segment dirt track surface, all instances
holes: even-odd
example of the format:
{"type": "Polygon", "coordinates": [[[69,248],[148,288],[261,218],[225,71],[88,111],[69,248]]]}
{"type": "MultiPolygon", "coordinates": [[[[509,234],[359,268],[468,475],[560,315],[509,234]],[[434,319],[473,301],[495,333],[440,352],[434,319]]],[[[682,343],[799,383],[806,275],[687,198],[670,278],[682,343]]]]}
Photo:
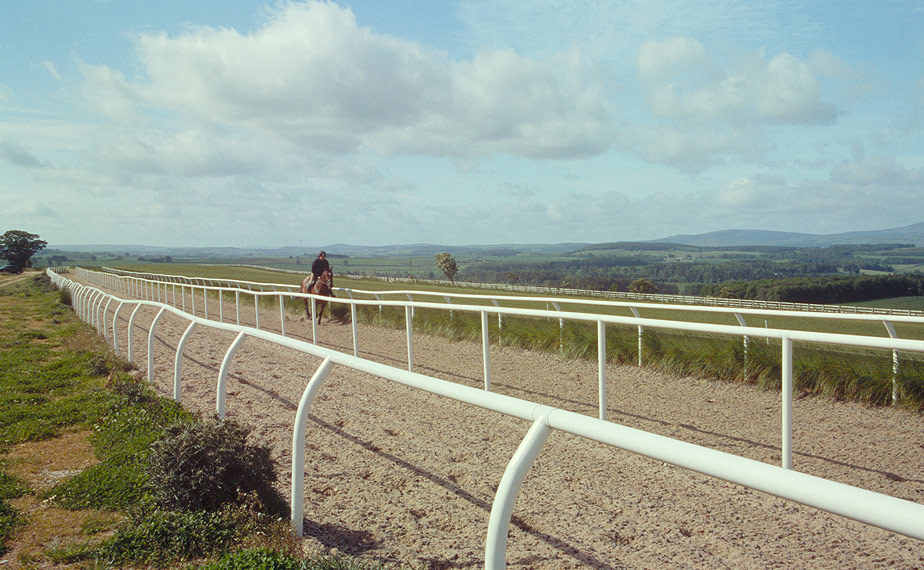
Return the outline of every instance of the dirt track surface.
{"type": "MultiPolygon", "coordinates": [[[[513,568],[924,568],[923,542],[560,432],[554,431],[520,490],[508,539],[507,562],[513,568]]],[[[430,568],[483,568],[486,528],[494,493],[506,464],[529,427],[527,422],[427,394],[336,365],[316,398],[308,424],[305,470],[305,549],[313,552],[339,551],[366,558],[430,568]]],[[[780,463],[780,394],[692,377],[677,378],[632,366],[610,365],[608,407],[610,421],[776,465],[780,463]]],[[[921,416],[904,411],[808,398],[794,402],[794,469],[924,504],[924,423],[921,416]]],[[[279,463],[279,490],[289,496],[293,418],[303,390],[321,360],[248,337],[232,362],[228,388],[227,416],[254,426],[254,437],[271,447],[279,463]]],[[[557,356],[491,346],[493,391],[596,417],[597,362],[565,360],[557,356]]],[[[186,408],[213,415],[218,369],[234,334],[197,326],[184,351],[181,400],[186,408]]],[[[415,371],[474,387],[482,386],[481,343],[457,342],[414,334],[415,371]]],[[[172,396],[175,348],[188,323],[166,313],[154,334],[155,389],[163,395],[172,396]]],[[[359,326],[360,356],[406,369],[405,332],[359,326]]],[[[318,344],[352,354],[351,327],[323,322],[318,344]]],[[[146,371],[147,329],[156,312],[144,307],[135,320],[134,361],[146,371]]],[[[302,316],[288,315],[286,335],[311,341],[311,325],[302,316]]],[[[279,331],[279,309],[261,309],[261,328],[279,331]]],[[[127,309],[118,318],[120,353],[126,355],[127,309]]],[[[253,306],[242,307],[241,324],[253,324],[253,306]]],[[[224,306],[225,319],[234,320],[234,304],[224,306]]],[[[209,315],[219,315],[214,300],[209,315]]]]}

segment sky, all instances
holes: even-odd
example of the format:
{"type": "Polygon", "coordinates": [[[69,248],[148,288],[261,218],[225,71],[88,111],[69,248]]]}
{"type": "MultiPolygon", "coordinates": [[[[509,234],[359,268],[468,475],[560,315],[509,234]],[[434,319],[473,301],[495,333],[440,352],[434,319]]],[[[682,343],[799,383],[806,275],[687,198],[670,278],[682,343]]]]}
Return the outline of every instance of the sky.
{"type": "Polygon", "coordinates": [[[274,2],[198,0],[0,0],[0,231],[26,230],[53,244],[259,247],[430,243],[447,245],[635,241],[738,228],[818,233],[894,228],[924,221],[924,5],[918,0],[845,1],[479,0],[437,1],[274,2]]]}

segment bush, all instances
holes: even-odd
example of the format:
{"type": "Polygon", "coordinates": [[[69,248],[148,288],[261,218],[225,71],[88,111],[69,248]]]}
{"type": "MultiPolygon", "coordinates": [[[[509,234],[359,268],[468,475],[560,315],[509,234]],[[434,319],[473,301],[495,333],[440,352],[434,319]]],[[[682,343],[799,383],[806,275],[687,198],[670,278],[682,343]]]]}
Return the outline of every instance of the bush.
{"type": "Polygon", "coordinates": [[[240,496],[251,493],[256,495],[263,510],[275,513],[286,513],[285,500],[273,489],[272,484],[276,479],[273,462],[268,447],[247,444],[250,429],[231,420],[221,421],[213,419],[167,427],[165,436],[152,445],[146,470],[155,503],[162,509],[191,511],[196,510],[215,511],[225,505],[234,503],[240,496]]]}

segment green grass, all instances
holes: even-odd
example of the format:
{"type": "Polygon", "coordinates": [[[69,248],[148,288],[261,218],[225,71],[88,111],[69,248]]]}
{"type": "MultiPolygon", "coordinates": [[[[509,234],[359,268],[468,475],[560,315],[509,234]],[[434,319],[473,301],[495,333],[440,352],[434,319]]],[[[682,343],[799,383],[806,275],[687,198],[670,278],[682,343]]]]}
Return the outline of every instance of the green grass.
{"type": "Polygon", "coordinates": [[[924,310],[924,296],[908,296],[906,297],[901,297],[854,303],[849,303],[851,305],[889,309],[916,310],[924,310]]]}
{"type": "MultiPolygon", "coordinates": [[[[30,555],[30,563],[40,560],[56,564],[74,564],[82,567],[150,565],[180,567],[188,561],[233,564],[219,567],[246,567],[247,554],[233,558],[239,550],[261,552],[270,559],[293,561],[301,568],[369,568],[373,566],[342,557],[305,561],[287,521],[267,511],[265,499],[255,494],[240,493],[218,510],[174,510],[160,507],[151,484],[151,452],[179,427],[200,422],[174,402],[155,395],[147,386],[127,373],[130,366],[111,353],[92,328],[80,322],[44,277],[19,286],[0,289],[0,387],[0,452],[6,452],[13,444],[56,437],[72,429],[92,429],[91,441],[99,463],[54,486],[40,498],[67,509],[104,509],[128,514],[128,520],[118,524],[119,517],[91,516],[84,531],[88,536],[107,531],[110,536],[98,544],[88,540],[49,547],[39,558],[30,555]]],[[[5,552],[17,531],[28,523],[28,516],[13,509],[8,500],[32,492],[26,483],[4,472],[5,463],[0,460],[0,553],[5,552]]],[[[271,477],[266,471],[253,470],[252,477],[271,477]]],[[[273,503],[274,514],[281,503],[273,503]]]]}

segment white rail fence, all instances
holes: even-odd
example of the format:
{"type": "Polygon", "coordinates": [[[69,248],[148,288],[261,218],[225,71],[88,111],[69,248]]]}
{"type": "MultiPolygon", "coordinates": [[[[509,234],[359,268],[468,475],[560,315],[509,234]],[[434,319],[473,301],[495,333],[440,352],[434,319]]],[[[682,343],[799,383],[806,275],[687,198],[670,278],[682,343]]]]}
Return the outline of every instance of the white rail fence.
{"type": "MultiPolygon", "coordinates": [[[[655,293],[641,293],[509,284],[454,281],[388,276],[375,276],[343,273],[343,277],[394,283],[425,284],[433,284],[441,286],[499,290],[537,294],[575,295],[608,299],[624,299],[654,302],[692,304],[736,308],[755,308],[853,314],[924,316],[924,310],[901,309],[831,304],[802,303],[760,300],[709,297],[655,293]]],[[[307,272],[246,264],[209,264],[215,266],[250,268],[283,273],[302,274],[307,272]]]]}
{"type": "MultiPolygon", "coordinates": [[[[606,375],[606,325],[627,325],[637,327],[639,363],[641,367],[643,331],[647,328],[742,336],[746,361],[748,341],[752,336],[779,340],[781,345],[782,423],[782,466],[788,469],[792,464],[792,386],[793,378],[792,341],[866,348],[891,349],[893,358],[892,401],[896,404],[899,397],[897,380],[900,350],[922,351],[924,341],[898,339],[891,321],[921,324],[922,318],[897,316],[884,323],[890,338],[748,327],[739,311],[733,311],[739,324],[735,326],[643,318],[639,314],[639,306],[628,303],[588,300],[585,304],[629,306],[634,316],[629,317],[560,311],[559,299],[537,299],[551,302],[557,311],[500,307],[499,300],[533,301],[537,298],[485,296],[456,294],[454,298],[475,298],[482,301],[491,300],[494,306],[451,304],[451,298],[446,298],[447,304],[412,301],[412,294],[447,297],[442,293],[408,292],[375,292],[337,289],[350,294],[350,300],[338,298],[338,302],[349,304],[351,309],[353,355],[358,357],[360,353],[357,325],[357,306],[390,306],[404,308],[408,370],[414,370],[413,313],[415,308],[451,310],[480,313],[482,343],[484,388],[491,390],[490,342],[488,314],[496,314],[500,323],[504,315],[512,315],[559,319],[560,327],[568,320],[595,323],[597,330],[598,377],[598,416],[602,421],[607,419],[606,400],[608,385],[606,375]],[[384,299],[389,294],[405,295],[409,300],[391,301],[384,299]],[[375,296],[375,300],[354,299],[353,292],[375,296]]],[[[235,323],[240,324],[240,294],[253,295],[255,328],[260,329],[260,299],[264,297],[278,298],[280,331],[285,337],[285,298],[310,299],[313,344],[319,340],[315,304],[322,297],[288,292],[293,286],[223,280],[214,280],[226,284],[241,283],[248,287],[259,285],[262,290],[221,287],[196,284],[202,278],[189,278],[186,284],[182,276],[162,276],[161,280],[123,276],[78,269],[78,274],[96,284],[158,302],[171,300],[175,308],[180,301],[185,312],[188,287],[193,314],[197,313],[194,299],[201,294],[204,317],[208,318],[208,294],[217,295],[219,302],[219,322],[223,322],[223,294],[235,293],[235,323]]],[[[785,312],[793,316],[859,320],[880,320],[877,316],[816,314],[785,312]]],[[[733,312],[723,308],[675,306],[680,310],[733,312]]],[[[778,315],[782,313],[755,309],[747,312],[778,315]]]]}
{"type": "MultiPolygon", "coordinates": [[[[854,519],[924,541],[924,505],[792,471],[792,386],[792,341],[817,342],[924,352],[924,341],[701,324],[524,309],[455,305],[454,310],[481,311],[483,323],[488,313],[534,316],[554,315],[577,320],[596,320],[601,331],[604,323],[627,324],[728,334],[741,334],[778,339],[783,344],[782,468],[604,421],[606,404],[601,404],[600,417],[594,418],[490,392],[489,363],[485,361],[485,389],[463,386],[412,372],[411,330],[408,326],[409,371],[402,370],[260,329],[202,318],[160,301],[123,299],[48,271],[49,277],[60,287],[72,292],[74,309],[108,339],[111,317],[112,343],[118,350],[117,319],[122,307],[134,305],[128,328],[128,355],[132,359],[132,332],[135,316],[142,305],[158,310],[148,332],[148,381],[153,380],[153,339],[159,319],[167,311],[191,322],[176,348],[173,398],[180,400],[182,350],[196,326],[200,325],[238,333],[222,361],[216,391],[216,411],[221,418],[225,412],[225,387],[229,363],[245,337],[258,338],[324,359],[306,387],[295,418],[291,499],[293,524],[300,533],[303,510],[303,470],[306,415],[319,388],[334,363],[389,380],[532,422],[531,428],[505,470],[491,510],[486,545],[486,568],[504,567],[507,529],[519,486],[552,429],[557,429],[854,519]]],[[[404,306],[408,315],[413,307],[446,308],[439,304],[383,301],[387,305],[404,306]]],[[[605,370],[601,356],[600,402],[606,402],[605,370]]],[[[85,275],[105,280],[115,276],[89,272],[85,275]]],[[[380,301],[347,300],[352,306],[380,301]]]]}
{"type": "MultiPolygon", "coordinates": [[[[370,291],[346,288],[334,288],[338,292],[346,295],[352,300],[356,294],[381,301],[391,298],[405,298],[412,303],[415,298],[439,298],[451,305],[453,300],[474,301],[499,307],[504,304],[543,304],[560,312],[562,305],[593,308],[628,309],[635,318],[641,318],[641,312],[675,311],[733,316],[739,326],[748,327],[747,317],[790,317],[820,320],[843,321],[880,322],[891,339],[899,338],[894,325],[898,323],[924,326],[924,316],[890,315],[886,319],[880,314],[847,314],[801,310],[780,310],[761,308],[734,308],[699,305],[618,301],[554,297],[487,295],[401,290],[370,291]]],[[[297,291],[300,286],[283,284],[133,272],[108,268],[106,269],[114,277],[108,280],[108,286],[161,301],[161,292],[156,283],[163,285],[163,298],[167,298],[167,285],[173,287],[175,297],[176,285],[181,286],[181,298],[185,311],[185,288],[189,286],[195,314],[195,291],[202,289],[203,299],[207,298],[208,291],[217,292],[220,301],[223,293],[234,293],[238,314],[240,310],[239,298],[242,293],[253,294],[255,307],[259,305],[258,298],[273,292],[279,296],[281,327],[284,335],[284,297],[294,297],[286,293],[297,291]]],[[[892,349],[892,370],[893,376],[892,403],[897,405],[899,396],[896,380],[900,369],[900,350],[892,349]]],[[[644,325],[638,324],[638,365],[643,366],[643,345],[644,325]]],[[[746,362],[748,355],[749,334],[741,334],[746,362]]],[[[555,315],[562,329],[566,320],[563,314],[555,315]]],[[[497,312],[498,326],[503,326],[503,312],[497,312]]],[[[256,322],[259,329],[259,310],[257,309],[256,322]]],[[[313,328],[313,339],[318,332],[313,328]]],[[[355,304],[353,318],[355,324],[355,304]]]]}

